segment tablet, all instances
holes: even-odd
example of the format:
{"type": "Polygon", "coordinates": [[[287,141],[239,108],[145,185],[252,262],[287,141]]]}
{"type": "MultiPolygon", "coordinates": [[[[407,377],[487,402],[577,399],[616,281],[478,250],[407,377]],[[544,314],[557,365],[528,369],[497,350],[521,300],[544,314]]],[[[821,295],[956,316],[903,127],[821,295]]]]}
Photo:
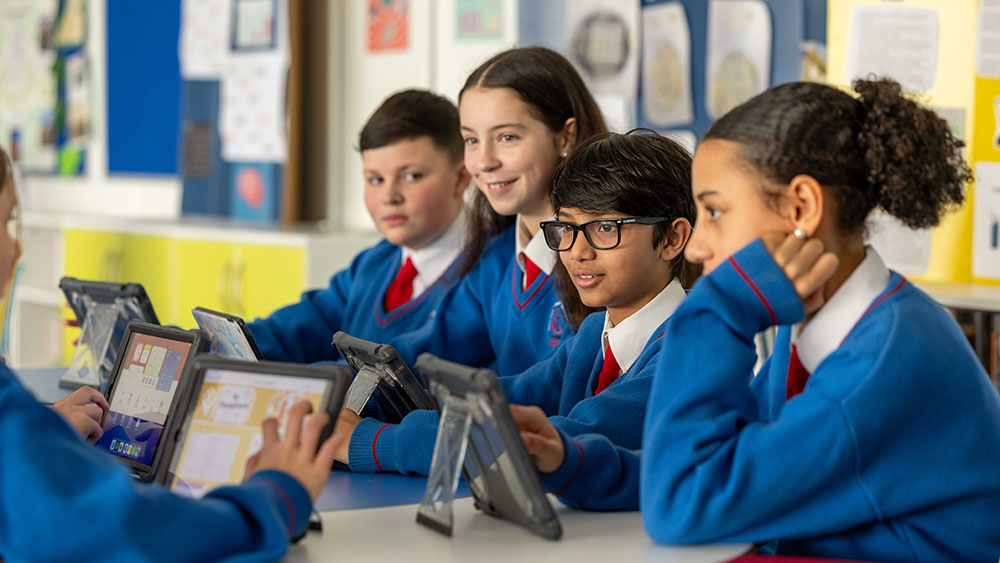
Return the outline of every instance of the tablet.
{"type": "Polygon", "coordinates": [[[259,450],[262,442],[261,424],[267,417],[276,417],[280,423],[280,432],[283,436],[291,406],[304,398],[312,404],[314,412],[325,411],[329,413],[331,422],[323,431],[320,444],[331,434],[351,378],[350,369],[342,365],[311,365],[226,359],[213,355],[204,355],[195,361],[188,376],[191,391],[167,435],[171,437],[167,446],[170,456],[169,468],[157,479],[176,493],[188,497],[199,498],[218,486],[242,483],[247,458],[259,450]]]}
{"type": "Polygon", "coordinates": [[[155,324],[159,324],[155,311],[142,285],[137,283],[122,283],[82,280],[70,277],[60,278],[59,286],[78,321],[82,327],[89,308],[89,303],[100,304],[108,304],[121,303],[125,315],[120,315],[112,333],[111,340],[107,353],[99,368],[102,379],[106,379],[110,374],[123,338],[126,326],[130,320],[136,319],[155,324]]]}
{"type": "Polygon", "coordinates": [[[205,332],[210,342],[209,351],[225,358],[248,360],[260,360],[262,356],[251,335],[244,321],[241,317],[215,311],[201,307],[192,308],[192,314],[201,330],[205,332]]]}
{"type": "Polygon", "coordinates": [[[134,320],[126,326],[120,350],[110,377],[105,395],[110,407],[102,421],[104,432],[96,446],[121,459],[142,480],[152,480],[162,457],[162,434],[185,390],[185,367],[207,344],[200,332],[160,326],[134,320]]]}
{"type": "MultiPolygon", "coordinates": [[[[440,359],[425,352],[417,359],[416,368],[427,383],[431,394],[441,411],[450,397],[456,397],[470,406],[473,414],[469,430],[469,438],[463,469],[465,480],[474,498],[476,507],[489,515],[510,521],[546,538],[558,539],[562,532],[559,520],[546,496],[533,461],[525,447],[495,373],[489,369],[473,368],[440,359]]],[[[418,512],[418,521],[433,528],[450,534],[450,530],[442,529],[442,524],[418,512]]]]}
{"type": "Polygon", "coordinates": [[[419,381],[392,346],[363,340],[339,331],[333,337],[332,343],[354,370],[357,375],[347,394],[348,400],[346,406],[359,414],[370,396],[374,395],[385,422],[397,423],[411,411],[419,409],[435,409],[434,403],[419,381]]]}

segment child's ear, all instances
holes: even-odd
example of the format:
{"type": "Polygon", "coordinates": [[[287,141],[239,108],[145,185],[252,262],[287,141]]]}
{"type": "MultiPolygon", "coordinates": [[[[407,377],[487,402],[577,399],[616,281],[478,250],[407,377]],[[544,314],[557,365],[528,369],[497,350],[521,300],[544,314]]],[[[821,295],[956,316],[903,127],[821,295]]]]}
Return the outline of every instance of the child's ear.
{"type": "Polygon", "coordinates": [[[464,164],[464,161],[460,161],[457,166],[456,183],[454,187],[454,193],[458,199],[462,199],[467,189],[471,182],[471,176],[464,164]]]}
{"type": "Polygon", "coordinates": [[[565,156],[572,151],[575,145],[577,137],[577,123],[575,117],[567,118],[557,138],[559,153],[561,156],[565,156]]]}
{"type": "Polygon", "coordinates": [[[788,197],[785,203],[788,209],[787,216],[791,219],[794,229],[802,229],[809,236],[813,236],[819,228],[823,216],[824,204],[824,193],[821,185],[814,177],[804,174],[794,176],[789,184],[787,193],[788,197]]]}
{"type": "Polygon", "coordinates": [[[662,260],[669,262],[678,256],[682,254],[691,235],[692,231],[692,227],[689,221],[684,218],[677,218],[672,222],[660,244],[660,255],[662,260]]]}

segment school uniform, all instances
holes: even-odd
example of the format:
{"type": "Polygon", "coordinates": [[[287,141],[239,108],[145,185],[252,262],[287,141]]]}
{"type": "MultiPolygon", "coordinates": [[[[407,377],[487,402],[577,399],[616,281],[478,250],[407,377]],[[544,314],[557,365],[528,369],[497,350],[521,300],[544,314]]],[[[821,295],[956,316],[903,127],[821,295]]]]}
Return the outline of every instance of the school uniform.
{"type": "Polygon", "coordinates": [[[292,477],[280,471],[262,471],[251,477],[242,486],[219,487],[200,500],[179,497],[160,487],[137,482],[122,464],[83,441],[59,415],[36,401],[20,384],[8,368],[0,362],[0,435],[5,436],[0,461],[0,482],[3,508],[0,512],[0,557],[10,561],[68,560],[215,560],[225,557],[241,556],[264,560],[278,560],[286,551],[289,538],[306,528],[312,505],[308,492],[292,477]]]}
{"type": "Polygon", "coordinates": [[[555,253],[546,247],[540,230],[523,247],[518,240],[515,225],[489,240],[479,261],[443,299],[433,320],[417,330],[388,341],[408,364],[413,365],[419,353],[428,352],[448,360],[476,367],[490,367],[501,376],[520,373],[550,355],[565,337],[572,333],[552,277],[557,258],[555,253]]]}
{"type": "MultiPolygon", "coordinates": [[[[535,405],[541,408],[561,435],[566,454],[563,464],[554,472],[541,476],[542,484],[567,505],[597,509],[639,509],[638,481],[642,426],[654,371],[669,318],[686,294],[676,279],[642,308],[614,327],[604,312],[592,314],[582,324],[578,333],[569,339],[549,358],[521,374],[498,378],[509,404],[535,405]]],[[[354,430],[349,448],[350,465],[353,471],[395,471],[425,474],[429,472],[438,421],[437,412],[417,411],[409,414],[399,425],[387,425],[372,419],[364,419],[354,430]]]]}
{"type": "Polygon", "coordinates": [[[279,309],[266,318],[249,323],[248,327],[264,358],[268,360],[307,363],[339,360],[341,355],[331,344],[333,334],[339,330],[362,339],[383,342],[419,328],[432,316],[446,293],[457,280],[465,228],[464,214],[460,214],[440,238],[419,251],[394,245],[386,240],[358,254],[349,267],[332,276],[328,288],[306,291],[299,302],[279,309]],[[406,298],[393,303],[391,298],[400,296],[400,288],[406,298]]]}
{"type": "Polygon", "coordinates": [[[669,338],[654,383],[645,430],[641,488],[644,524],[654,540],[668,543],[771,542],[764,549],[783,553],[882,561],[994,560],[1000,552],[1000,399],[956,323],[942,307],[899,275],[886,269],[874,249],[806,326],[790,327],[804,319],[803,302],[759,239],[701,278],[674,316],[669,338]],[[780,325],[773,354],[752,382],[749,375],[755,360],[752,335],[771,325],[780,325]]]}

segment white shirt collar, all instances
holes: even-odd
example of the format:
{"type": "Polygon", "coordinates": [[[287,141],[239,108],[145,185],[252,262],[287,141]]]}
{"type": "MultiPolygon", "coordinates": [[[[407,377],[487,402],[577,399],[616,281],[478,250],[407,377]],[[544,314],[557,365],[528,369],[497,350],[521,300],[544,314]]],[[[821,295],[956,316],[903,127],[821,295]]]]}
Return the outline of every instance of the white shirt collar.
{"type": "Polygon", "coordinates": [[[640,309],[615,326],[606,314],[604,329],[602,335],[602,353],[609,346],[623,373],[627,371],[638,358],[655,330],[674,312],[686,295],[685,291],[678,280],[674,279],[656,296],[640,309]]]}
{"type": "Polygon", "coordinates": [[[809,322],[803,329],[801,322],[792,326],[791,333],[791,341],[796,347],[799,358],[805,368],[812,374],[824,359],[837,349],[874,300],[887,288],[891,275],[878,253],[871,247],[866,247],[866,257],[809,322]]]}
{"type": "Polygon", "coordinates": [[[418,250],[402,247],[402,256],[401,263],[405,262],[407,258],[411,259],[417,271],[417,275],[413,282],[412,296],[417,297],[437,280],[450,266],[461,252],[464,246],[466,220],[464,211],[460,211],[446,231],[429,245],[418,250]]]}
{"type": "Polygon", "coordinates": [[[526,245],[522,245],[520,233],[522,218],[519,214],[514,228],[518,230],[515,237],[516,243],[516,259],[523,272],[525,268],[524,256],[526,255],[545,275],[551,275],[555,268],[558,259],[557,253],[549,248],[546,243],[540,228],[526,245]]]}

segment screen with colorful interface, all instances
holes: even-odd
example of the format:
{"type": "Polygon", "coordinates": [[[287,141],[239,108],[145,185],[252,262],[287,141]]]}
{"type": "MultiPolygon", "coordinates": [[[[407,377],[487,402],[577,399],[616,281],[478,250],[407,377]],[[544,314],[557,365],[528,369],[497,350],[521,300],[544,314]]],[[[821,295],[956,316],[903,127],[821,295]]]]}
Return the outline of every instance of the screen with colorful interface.
{"type": "Polygon", "coordinates": [[[173,397],[177,389],[185,362],[190,351],[191,343],[141,333],[133,332],[128,343],[127,354],[123,359],[109,402],[110,408],[104,420],[104,432],[97,445],[113,454],[146,466],[151,465],[155,451],[166,423],[173,397]]]}
{"type": "Polygon", "coordinates": [[[283,435],[291,405],[304,398],[312,404],[314,412],[318,412],[331,382],[327,379],[212,369],[207,369],[199,389],[193,390],[197,397],[188,415],[172,464],[171,490],[185,496],[199,498],[217,486],[242,482],[246,460],[259,450],[262,442],[261,425],[267,417],[276,417],[279,422],[279,433],[283,435]]]}

